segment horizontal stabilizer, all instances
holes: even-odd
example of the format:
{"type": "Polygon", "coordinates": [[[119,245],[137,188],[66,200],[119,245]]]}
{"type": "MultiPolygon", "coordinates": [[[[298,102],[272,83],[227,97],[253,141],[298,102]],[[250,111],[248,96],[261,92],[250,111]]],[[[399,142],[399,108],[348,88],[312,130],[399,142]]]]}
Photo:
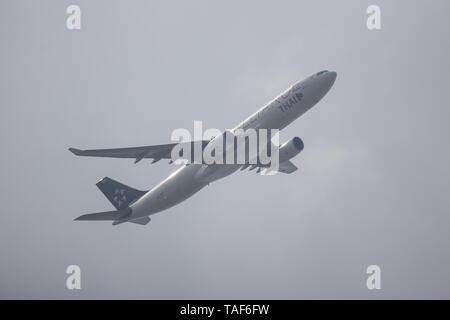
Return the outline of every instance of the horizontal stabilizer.
{"type": "Polygon", "coordinates": [[[125,217],[131,214],[131,210],[130,208],[126,208],[121,210],[113,211],[102,212],[82,215],[74,220],[78,221],[113,221],[124,218],[125,217]]]}
{"type": "Polygon", "coordinates": [[[142,217],[137,219],[127,221],[129,222],[142,225],[145,225],[149,223],[151,219],[147,216],[146,217],[142,217]]]}

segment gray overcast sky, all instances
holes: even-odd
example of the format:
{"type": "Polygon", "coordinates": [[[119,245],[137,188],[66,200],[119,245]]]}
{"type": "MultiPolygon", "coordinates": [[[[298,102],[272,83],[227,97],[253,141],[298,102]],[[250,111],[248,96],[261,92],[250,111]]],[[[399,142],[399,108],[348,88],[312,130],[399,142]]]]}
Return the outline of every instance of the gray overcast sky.
{"type": "Polygon", "coordinates": [[[268,298],[450,298],[450,221],[449,118],[450,31],[449,1],[65,1],[11,1],[0,2],[0,101],[1,105],[0,228],[0,298],[193,298],[268,298]],[[80,214],[113,209],[94,184],[105,175],[137,188],[149,189],[176,169],[162,161],[151,166],[148,160],[135,165],[132,160],[77,158],[67,151],[67,147],[92,148],[120,147],[167,143],[174,128],[193,128],[193,120],[203,120],[205,127],[231,128],[299,79],[323,69],[338,71],[338,79],[329,94],[315,107],[280,133],[282,142],[298,134],[305,143],[305,151],[292,161],[301,169],[291,175],[260,176],[253,173],[238,173],[211,185],[178,206],[154,216],[146,227],[128,223],[113,228],[109,222],[73,222],[80,214]],[[66,9],[69,4],[79,4],[82,11],[82,29],[76,32],[65,29],[66,9]],[[78,264],[82,271],[82,291],[68,291],[65,287],[67,265],[78,264]],[[369,31],[366,27],[366,6],[375,3],[381,7],[382,31],[369,31]],[[382,290],[366,289],[366,267],[372,263],[381,266],[382,290]]]}

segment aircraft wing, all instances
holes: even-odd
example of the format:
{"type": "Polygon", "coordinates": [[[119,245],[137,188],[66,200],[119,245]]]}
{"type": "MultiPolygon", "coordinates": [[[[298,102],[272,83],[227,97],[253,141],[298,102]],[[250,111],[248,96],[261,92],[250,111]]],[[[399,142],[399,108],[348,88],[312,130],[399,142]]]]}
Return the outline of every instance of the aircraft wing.
{"type": "MultiPolygon", "coordinates": [[[[162,159],[171,159],[171,154],[172,150],[178,143],[172,143],[170,144],[156,145],[124,148],[102,149],[96,149],[82,150],[74,148],[69,148],[69,151],[78,156],[106,157],[117,158],[131,158],[135,159],[135,164],[145,158],[149,158],[153,159],[152,164],[162,159]]],[[[290,174],[298,169],[291,161],[287,160],[279,164],[279,169],[277,171],[290,174]]],[[[190,144],[191,150],[191,158],[194,154],[194,143],[202,143],[202,151],[210,141],[208,140],[202,140],[204,141],[186,142],[179,143],[181,144],[190,144]]],[[[268,166],[256,165],[258,164],[253,165],[247,164],[240,169],[243,170],[250,167],[250,171],[258,167],[257,173],[268,166]]],[[[186,159],[192,162],[194,159],[186,159]]]]}
{"type": "MultiPolygon", "coordinates": [[[[136,163],[145,158],[150,158],[154,159],[152,163],[153,163],[162,159],[171,159],[171,150],[179,143],[170,143],[172,144],[153,145],[149,146],[131,147],[124,148],[102,149],[98,149],[82,150],[74,148],[69,148],[69,151],[78,156],[106,157],[119,158],[134,158],[136,163]]],[[[202,150],[207,145],[209,141],[204,140],[197,142],[202,144],[202,150]]],[[[182,144],[186,143],[191,145],[192,151],[195,142],[183,142],[182,144]]]]}

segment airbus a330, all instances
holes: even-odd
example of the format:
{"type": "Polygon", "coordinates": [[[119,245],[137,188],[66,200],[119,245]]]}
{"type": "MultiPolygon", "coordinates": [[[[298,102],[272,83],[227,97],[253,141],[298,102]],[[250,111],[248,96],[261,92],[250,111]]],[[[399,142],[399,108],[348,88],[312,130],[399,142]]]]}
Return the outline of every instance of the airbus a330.
{"type": "MultiPolygon", "coordinates": [[[[230,175],[238,170],[266,169],[267,165],[258,162],[251,164],[246,157],[246,163],[224,164],[212,163],[214,164],[197,163],[193,161],[184,164],[160,183],[148,191],[137,190],[107,177],[98,182],[97,186],[117,210],[82,215],[74,220],[101,221],[112,221],[113,225],[128,222],[145,225],[150,221],[149,216],[167,209],[176,205],[190,197],[212,182],[230,175]]],[[[235,127],[227,132],[233,134],[240,130],[256,129],[276,129],[281,130],[291,123],[320,101],[328,92],[336,80],[337,73],[325,70],[310,76],[303,80],[296,83],[235,127]]],[[[147,158],[153,159],[152,163],[164,159],[168,159],[172,162],[173,150],[179,143],[125,148],[83,150],[72,148],[68,149],[77,156],[125,158],[135,159],[135,163],[147,158]]],[[[304,147],[303,141],[299,137],[294,137],[278,147],[278,164],[277,171],[285,173],[291,173],[298,169],[290,160],[302,151],[304,147]]],[[[218,136],[209,140],[193,141],[192,146],[196,143],[203,149],[217,142],[218,136]]]]}

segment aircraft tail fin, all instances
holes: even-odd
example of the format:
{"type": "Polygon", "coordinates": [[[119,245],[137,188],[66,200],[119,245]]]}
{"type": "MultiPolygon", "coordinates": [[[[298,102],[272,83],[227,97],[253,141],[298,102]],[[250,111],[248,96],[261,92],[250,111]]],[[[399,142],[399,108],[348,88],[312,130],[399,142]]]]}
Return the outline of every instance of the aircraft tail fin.
{"type": "Polygon", "coordinates": [[[145,191],[137,190],[107,177],[106,177],[99,181],[96,185],[100,190],[113,205],[117,210],[120,210],[128,207],[131,202],[143,196],[147,192],[145,191]]]}

